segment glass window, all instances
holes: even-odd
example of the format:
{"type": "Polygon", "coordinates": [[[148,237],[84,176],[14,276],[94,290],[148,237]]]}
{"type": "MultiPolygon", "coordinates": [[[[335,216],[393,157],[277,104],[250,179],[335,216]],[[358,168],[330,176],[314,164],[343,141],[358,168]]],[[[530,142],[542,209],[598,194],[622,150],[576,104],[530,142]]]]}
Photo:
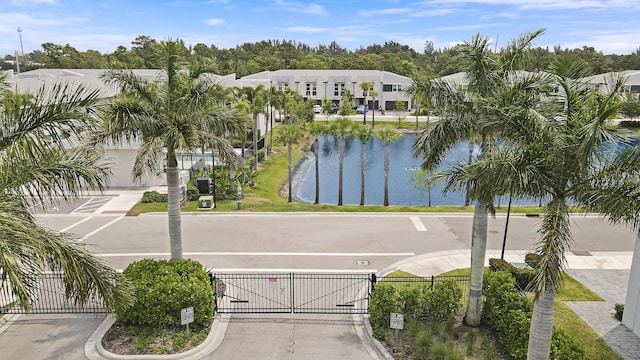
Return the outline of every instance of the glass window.
{"type": "Polygon", "coordinates": [[[317,94],[317,83],[307,83],[306,86],[306,96],[316,96],[317,94]]]}
{"type": "Polygon", "coordinates": [[[334,86],[334,96],[338,97],[342,97],[345,92],[345,83],[335,83],[334,86]]]}

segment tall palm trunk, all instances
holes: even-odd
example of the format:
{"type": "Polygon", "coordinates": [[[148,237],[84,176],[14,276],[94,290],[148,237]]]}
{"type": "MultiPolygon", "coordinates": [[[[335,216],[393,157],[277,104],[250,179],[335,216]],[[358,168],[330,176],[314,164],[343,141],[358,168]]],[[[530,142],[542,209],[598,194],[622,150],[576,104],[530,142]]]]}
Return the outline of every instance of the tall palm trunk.
{"type": "Polygon", "coordinates": [[[487,233],[488,221],[487,204],[478,202],[475,207],[474,211],[472,229],[471,264],[470,287],[468,304],[465,315],[465,323],[471,326],[479,326],[481,318],[482,290],[487,240],[487,233]]]}
{"type": "Polygon", "coordinates": [[[268,139],[269,135],[269,123],[271,119],[271,112],[270,107],[269,105],[268,111],[268,115],[269,115],[267,119],[265,119],[265,123],[264,144],[264,162],[268,161],[269,145],[268,139]]]}
{"type": "Polygon", "coordinates": [[[320,181],[319,174],[319,142],[317,136],[314,142],[315,158],[315,199],[314,204],[319,204],[319,179],[320,181]]]}
{"type": "MultiPolygon", "coordinates": [[[[472,156],[473,154],[474,144],[471,140],[468,144],[468,160],[467,165],[471,165],[473,160],[472,156]]],[[[465,206],[469,206],[470,204],[470,192],[471,182],[469,181],[467,182],[466,191],[465,202],[465,206]]]]}
{"type": "Polygon", "coordinates": [[[292,144],[290,141],[288,144],[288,202],[291,203],[292,201],[292,144]]]}
{"type": "Polygon", "coordinates": [[[258,145],[258,115],[254,113],[253,139],[254,161],[254,170],[258,170],[259,166],[258,145]]]}
{"type": "Polygon", "coordinates": [[[174,259],[182,259],[181,221],[180,208],[179,170],[175,164],[175,154],[174,156],[173,166],[168,166],[167,171],[168,204],[168,221],[170,242],[171,258],[174,259]]]}
{"type": "Polygon", "coordinates": [[[385,145],[384,166],[384,201],[383,205],[385,206],[389,206],[388,187],[389,163],[390,165],[390,144],[387,142],[385,145]]]}
{"type": "Polygon", "coordinates": [[[366,157],[366,144],[365,142],[361,142],[361,188],[360,205],[363,206],[365,205],[365,179],[366,157]]]}
{"type": "Polygon", "coordinates": [[[338,196],[338,201],[337,205],[342,207],[343,203],[343,166],[345,155],[345,139],[338,139],[339,162],[339,173],[338,196]]]}
{"type": "Polygon", "coordinates": [[[532,317],[532,325],[530,329],[528,350],[527,357],[528,360],[548,360],[550,355],[550,349],[552,338],[554,311],[554,302],[555,294],[552,289],[547,289],[538,299],[534,305],[532,317]]]}

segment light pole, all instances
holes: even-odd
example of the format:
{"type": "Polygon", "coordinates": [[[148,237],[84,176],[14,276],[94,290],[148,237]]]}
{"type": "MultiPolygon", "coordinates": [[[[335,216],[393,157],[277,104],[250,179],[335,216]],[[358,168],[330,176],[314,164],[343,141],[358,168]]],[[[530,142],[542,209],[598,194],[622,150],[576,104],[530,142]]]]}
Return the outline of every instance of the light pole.
{"type": "MultiPolygon", "coordinates": [[[[18,26],[17,30],[19,34],[20,43],[21,49],[21,54],[24,58],[23,44],[21,35],[22,31],[23,30],[19,27],[18,26]]],[[[17,72],[20,73],[19,60],[19,58],[17,54],[16,55],[16,60],[17,68],[17,72]]]]}

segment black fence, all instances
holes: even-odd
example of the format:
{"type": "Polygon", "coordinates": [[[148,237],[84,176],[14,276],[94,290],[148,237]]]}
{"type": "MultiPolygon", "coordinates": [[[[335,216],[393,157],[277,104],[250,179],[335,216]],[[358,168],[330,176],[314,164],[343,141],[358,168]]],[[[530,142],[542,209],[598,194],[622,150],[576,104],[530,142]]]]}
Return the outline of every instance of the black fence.
{"type": "Polygon", "coordinates": [[[399,288],[406,287],[429,287],[432,291],[437,283],[447,280],[452,280],[459,286],[462,291],[462,298],[465,305],[468,300],[470,277],[468,276],[430,276],[428,277],[383,277],[377,279],[377,283],[389,283],[399,288]]]}
{"type": "MultiPolygon", "coordinates": [[[[31,311],[28,313],[37,314],[53,314],[76,313],[107,313],[106,309],[104,308],[100,299],[92,298],[85,304],[76,304],[72,301],[66,299],[62,273],[47,273],[38,279],[37,286],[37,290],[31,300],[31,311]]],[[[17,314],[27,313],[20,305],[19,301],[13,294],[10,288],[10,285],[7,279],[0,287],[0,313],[17,314]]]]}
{"type": "Polygon", "coordinates": [[[332,313],[352,314],[368,312],[368,301],[375,275],[364,273],[345,274],[289,273],[255,274],[214,274],[213,279],[215,286],[216,311],[220,313],[332,313]]]}

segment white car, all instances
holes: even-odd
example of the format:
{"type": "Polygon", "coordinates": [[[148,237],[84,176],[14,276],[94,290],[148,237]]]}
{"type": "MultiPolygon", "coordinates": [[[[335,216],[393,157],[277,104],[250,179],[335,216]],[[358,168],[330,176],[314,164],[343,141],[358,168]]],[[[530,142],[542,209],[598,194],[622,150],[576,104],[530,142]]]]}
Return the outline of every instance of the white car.
{"type": "Polygon", "coordinates": [[[322,108],[321,105],[314,105],[313,108],[314,113],[318,114],[322,112],[322,108]]]}

